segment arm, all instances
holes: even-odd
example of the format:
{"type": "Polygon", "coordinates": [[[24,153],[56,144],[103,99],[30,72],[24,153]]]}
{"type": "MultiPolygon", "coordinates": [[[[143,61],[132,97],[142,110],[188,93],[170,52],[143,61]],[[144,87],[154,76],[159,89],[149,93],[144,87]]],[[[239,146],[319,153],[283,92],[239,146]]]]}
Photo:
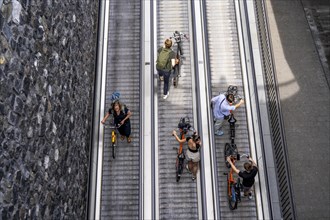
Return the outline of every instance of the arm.
{"type": "Polygon", "coordinates": [[[129,117],[133,114],[129,111],[128,111],[126,116],[120,123],[121,125],[124,124],[125,121],[129,118],[131,118],[129,117]]]}
{"type": "Polygon", "coordinates": [[[171,59],[172,68],[174,68],[176,64],[180,63],[179,62],[179,59],[174,58],[176,59],[171,59]]]}
{"type": "Polygon", "coordinates": [[[250,157],[249,156],[249,161],[253,164],[251,165],[257,167],[257,165],[255,161],[250,157]]]}
{"type": "Polygon", "coordinates": [[[103,124],[105,124],[106,121],[110,115],[108,112],[101,122],[103,124]]]}
{"type": "Polygon", "coordinates": [[[235,109],[241,106],[244,102],[243,98],[242,100],[241,98],[240,102],[235,105],[235,109]]]}
{"type": "Polygon", "coordinates": [[[180,139],[177,135],[175,129],[174,131],[173,129],[172,134],[176,139],[179,143],[183,143],[187,141],[184,139],[180,139]]]}
{"type": "Polygon", "coordinates": [[[228,162],[231,166],[234,171],[234,172],[238,174],[240,171],[240,169],[239,171],[233,163],[230,156],[228,156],[227,159],[228,162]]]}

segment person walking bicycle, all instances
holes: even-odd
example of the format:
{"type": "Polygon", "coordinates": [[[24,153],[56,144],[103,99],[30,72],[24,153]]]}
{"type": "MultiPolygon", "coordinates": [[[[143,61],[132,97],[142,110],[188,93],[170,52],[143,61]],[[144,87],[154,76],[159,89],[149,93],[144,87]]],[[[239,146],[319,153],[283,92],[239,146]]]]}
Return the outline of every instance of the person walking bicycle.
{"type": "Polygon", "coordinates": [[[188,137],[184,139],[180,139],[177,134],[175,130],[174,131],[173,129],[172,134],[176,139],[179,143],[183,143],[187,142],[188,148],[186,152],[186,158],[188,161],[188,163],[186,167],[188,171],[192,173],[192,180],[194,181],[196,178],[197,173],[199,165],[200,158],[200,154],[201,140],[199,135],[195,131],[193,135],[188,137]]]}
{"type": "Polygon", "coordinates": [[[118,130],[121,136],[121,140],[124,140],[126,136],[128,144],[129,143],[131,143],[131,127],[130,118],[132,114],[130,110],[126,106],[119,102],[119,100],[115,100],[111,105],[111,107],[106,115],[102,120],[101,123],[105,125],[106,120],[111,116],[109,115],[113,115],[115,125],[118,126],[118,130]]]}
{"type": "Polygon", "coordinates": [[[232,111],[237,110],[235,109],[239,107],[245,102],[242,98],[237,104],[233,105],[234,101],[235,98],[233,94],[229,94],[225,95],[226,94],[221,94],[217,96],[211,99],[211,105],[213,109],[214,122],[215,120],[214,127],[215,135],[221,136],[225,133],[222,130],[223,123],[225,119],[228,119],[232,111]]]}
{"type": "Polygon", "coordinates": [[[244,196],[248,196],[250,200],[251,198],[252,200],[252,188],[255,181],[255,179],[254,179],[258,172],[258,168],[256,162],[250,157],[248,157],[249,162],[244,163],[244,167],[245,171],[241,172],[243,171],[238,170],[234,164],[233,163],[230,156],[228,156],[227,159],[227,161],[230,165],[235,173],[236,173],[241,177],[243,178],[243,184],[242,182],[243,188],[244,196]]]}
{"type": "Polygon", "coordinates": [[[158,54],[156,64],[156,68],[158,72],[160,80],[164,80],[163,97],[163,99],[166,99],[169,95],[169,81],[170,77],[173,67],[175,67],[177,61],[176,60],[176,56],[175,52],[171,49],[172,45],[172,40],[168,39],[166,39],[164,43],[164,46],[159,48],[158,50],[158,54]]]}

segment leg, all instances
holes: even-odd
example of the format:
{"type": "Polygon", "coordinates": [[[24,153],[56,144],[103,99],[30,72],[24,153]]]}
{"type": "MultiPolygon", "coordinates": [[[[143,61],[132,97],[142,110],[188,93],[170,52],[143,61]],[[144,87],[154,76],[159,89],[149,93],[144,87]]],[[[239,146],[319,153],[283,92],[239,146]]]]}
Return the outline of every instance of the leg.
{"type": "Polygon", "coordinates": [[[215,135],[216,134],[220,135],[221,133],[223,134],[222,128],[224,121],[224,119],[215,119],[214,128],[215,135]]]}
{"type": "Polygon", "coordinates": [[[188,167],[190,172],[192,172],[193,167],[193,163],[191,159],[189,162],[188,160],[188,167]]]}
{"type": "Polygon", "coordinates": [[[244,197],[245,196],[251,196],[252,194],[252,187],[247,187],[243,186],[244,197]]]}
{"type": "Polygon", "coordinates": [[[197,173],[198,169],[198,167],[199,163],[197,162],[192,162],[192,171],[191,169],[194,178],[196,178],[197,173]]]}
{"type": "Polygon", "coordinates": [[[169,80],[171,71],[169,72],[164,72],[164,90],[163,92],[164,96],[167,95],[169,88],[169,80]]]}
{"type": "Polygon", "coordinates": [[[157,69],[159,77],[162,81],[164,74],[164,72],[162,71],[157,69]]]}

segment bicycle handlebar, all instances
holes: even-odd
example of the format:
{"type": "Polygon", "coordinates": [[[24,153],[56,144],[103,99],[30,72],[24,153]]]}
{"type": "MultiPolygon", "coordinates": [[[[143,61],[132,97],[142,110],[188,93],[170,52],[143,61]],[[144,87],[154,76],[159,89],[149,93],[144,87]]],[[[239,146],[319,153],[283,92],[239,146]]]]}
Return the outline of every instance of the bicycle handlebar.
{"type": "Polygon", "coordinates": [[[118,124],[120,125],[113,124],[109,125],[103,124],[105,127],[112,128],[112,129],[115,128],[117,129],[121,127],[123,125],[118,124]]]}
{"type": "Polygon", "coordinates": [[[171,35],[173,36],[170,36],[170,39],[175,39],[176,42],[180,42],[182,38],[182,36],[188,40],[189,40],[188,36],[186,34],[176,31],[171,35]]]}

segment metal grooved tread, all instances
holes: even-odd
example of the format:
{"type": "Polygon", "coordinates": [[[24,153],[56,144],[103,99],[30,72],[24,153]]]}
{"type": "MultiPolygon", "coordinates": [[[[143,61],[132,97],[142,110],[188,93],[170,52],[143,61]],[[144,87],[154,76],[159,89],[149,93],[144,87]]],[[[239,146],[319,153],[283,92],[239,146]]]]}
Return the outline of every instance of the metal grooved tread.
{"type": "MultiPolygon", "coordinates": [[[[224,0],[220,1],[207,1],[206,5],[208,25],[207,26],[209,37],[210,64],[211,70],[211,83],[212,97],[217,96],[221,92],[225,92],[229,85],[237,85],[239,89],[239,94],[243,95],[243,83],[240,63],[240,59],[237,30],[234,1],[230,0],[224,0]]],[[[257,219],[255,199],[255,195],[251,201],[243,197],[241,203],[238,204],[238,210],[231,211],[228,206],[226,191],[226,177],[222,174],[229,171],[225,165],[224,158],[224,146],[226,142],[230,143],[229,134],[229,124],[225,123],[223,129],[225,133],[222,137],[215,136],[216,150],[216,158],[218,177],[220,208],[221,219],[257,219]]],[[[249,138],[246,119],[245,104],[236,110],[235,115],[237,122],[236,135],[235,142],[241,154],[249,154],[250,149],[248,137],[249,138]]],[[[242,158],[242,160],[237,162],[238,169],[244,169],[243,164],[246,158],[242,158]]]]}
{"type": "MultiPolygon", "coordinates": [[[[158,130],[159,134],[158,139],[159,143],[158,147],[159,151],[158,153],[159,159],[158,163],[159,167],[159,215],[160,219],[198,219],[197,194],[196,182],[193,182],[189,173],[185,170],[179,182],[176,182],[175,173],[176,150],[172,148],[180,145],[171,134],[172,130],[177,128],[180,117],[188,116],[193,123],[193,118],[192,81],[190,59],[189,42],[185,40],[183,43],[183,47],[185,59],[181,68],[181,77],[177,88],[173,87],[170,79],[170,95],[165,101],[163,98],[163,82],[158,81],[158,130]]],[[[189,34],[188,7],[188,1],[169,1],[163,0],[158,2],[158,47],[162,46],[166,38],[170,37],[172,33],[176,30],[184,33],[189,34]]],[[[176,44],[172,48],[176,50],[176,44]]]]}
{"type": "MultiPolygon", "coordinates": [[[[110,1],[110,13],[108,39],[107,76],[106,83],[106,112],[110,106],[110,102],[109,98],[114,91],[120,92],[120,99],[125,103],[132,113],[131,120],[131,131],[132,143],[127,143],[126,138],[123,142],[118,136],[118,146],[115,160],[112,157],[112,153],[110,145],[110,129],[106,127],[104,138],[104,150],[101,205],[101,218],[106,220],[109,219],[139,219],[139,205],[140,159],[139,127],[140,121],[139,103],[140,97],[139,91],[140,83],[140,50],[139,46],[140,38],[140,1],[122,0],[110,1]]],[[[110,122],[111,118],[109,118],[107,124],[110,122]]]]}

